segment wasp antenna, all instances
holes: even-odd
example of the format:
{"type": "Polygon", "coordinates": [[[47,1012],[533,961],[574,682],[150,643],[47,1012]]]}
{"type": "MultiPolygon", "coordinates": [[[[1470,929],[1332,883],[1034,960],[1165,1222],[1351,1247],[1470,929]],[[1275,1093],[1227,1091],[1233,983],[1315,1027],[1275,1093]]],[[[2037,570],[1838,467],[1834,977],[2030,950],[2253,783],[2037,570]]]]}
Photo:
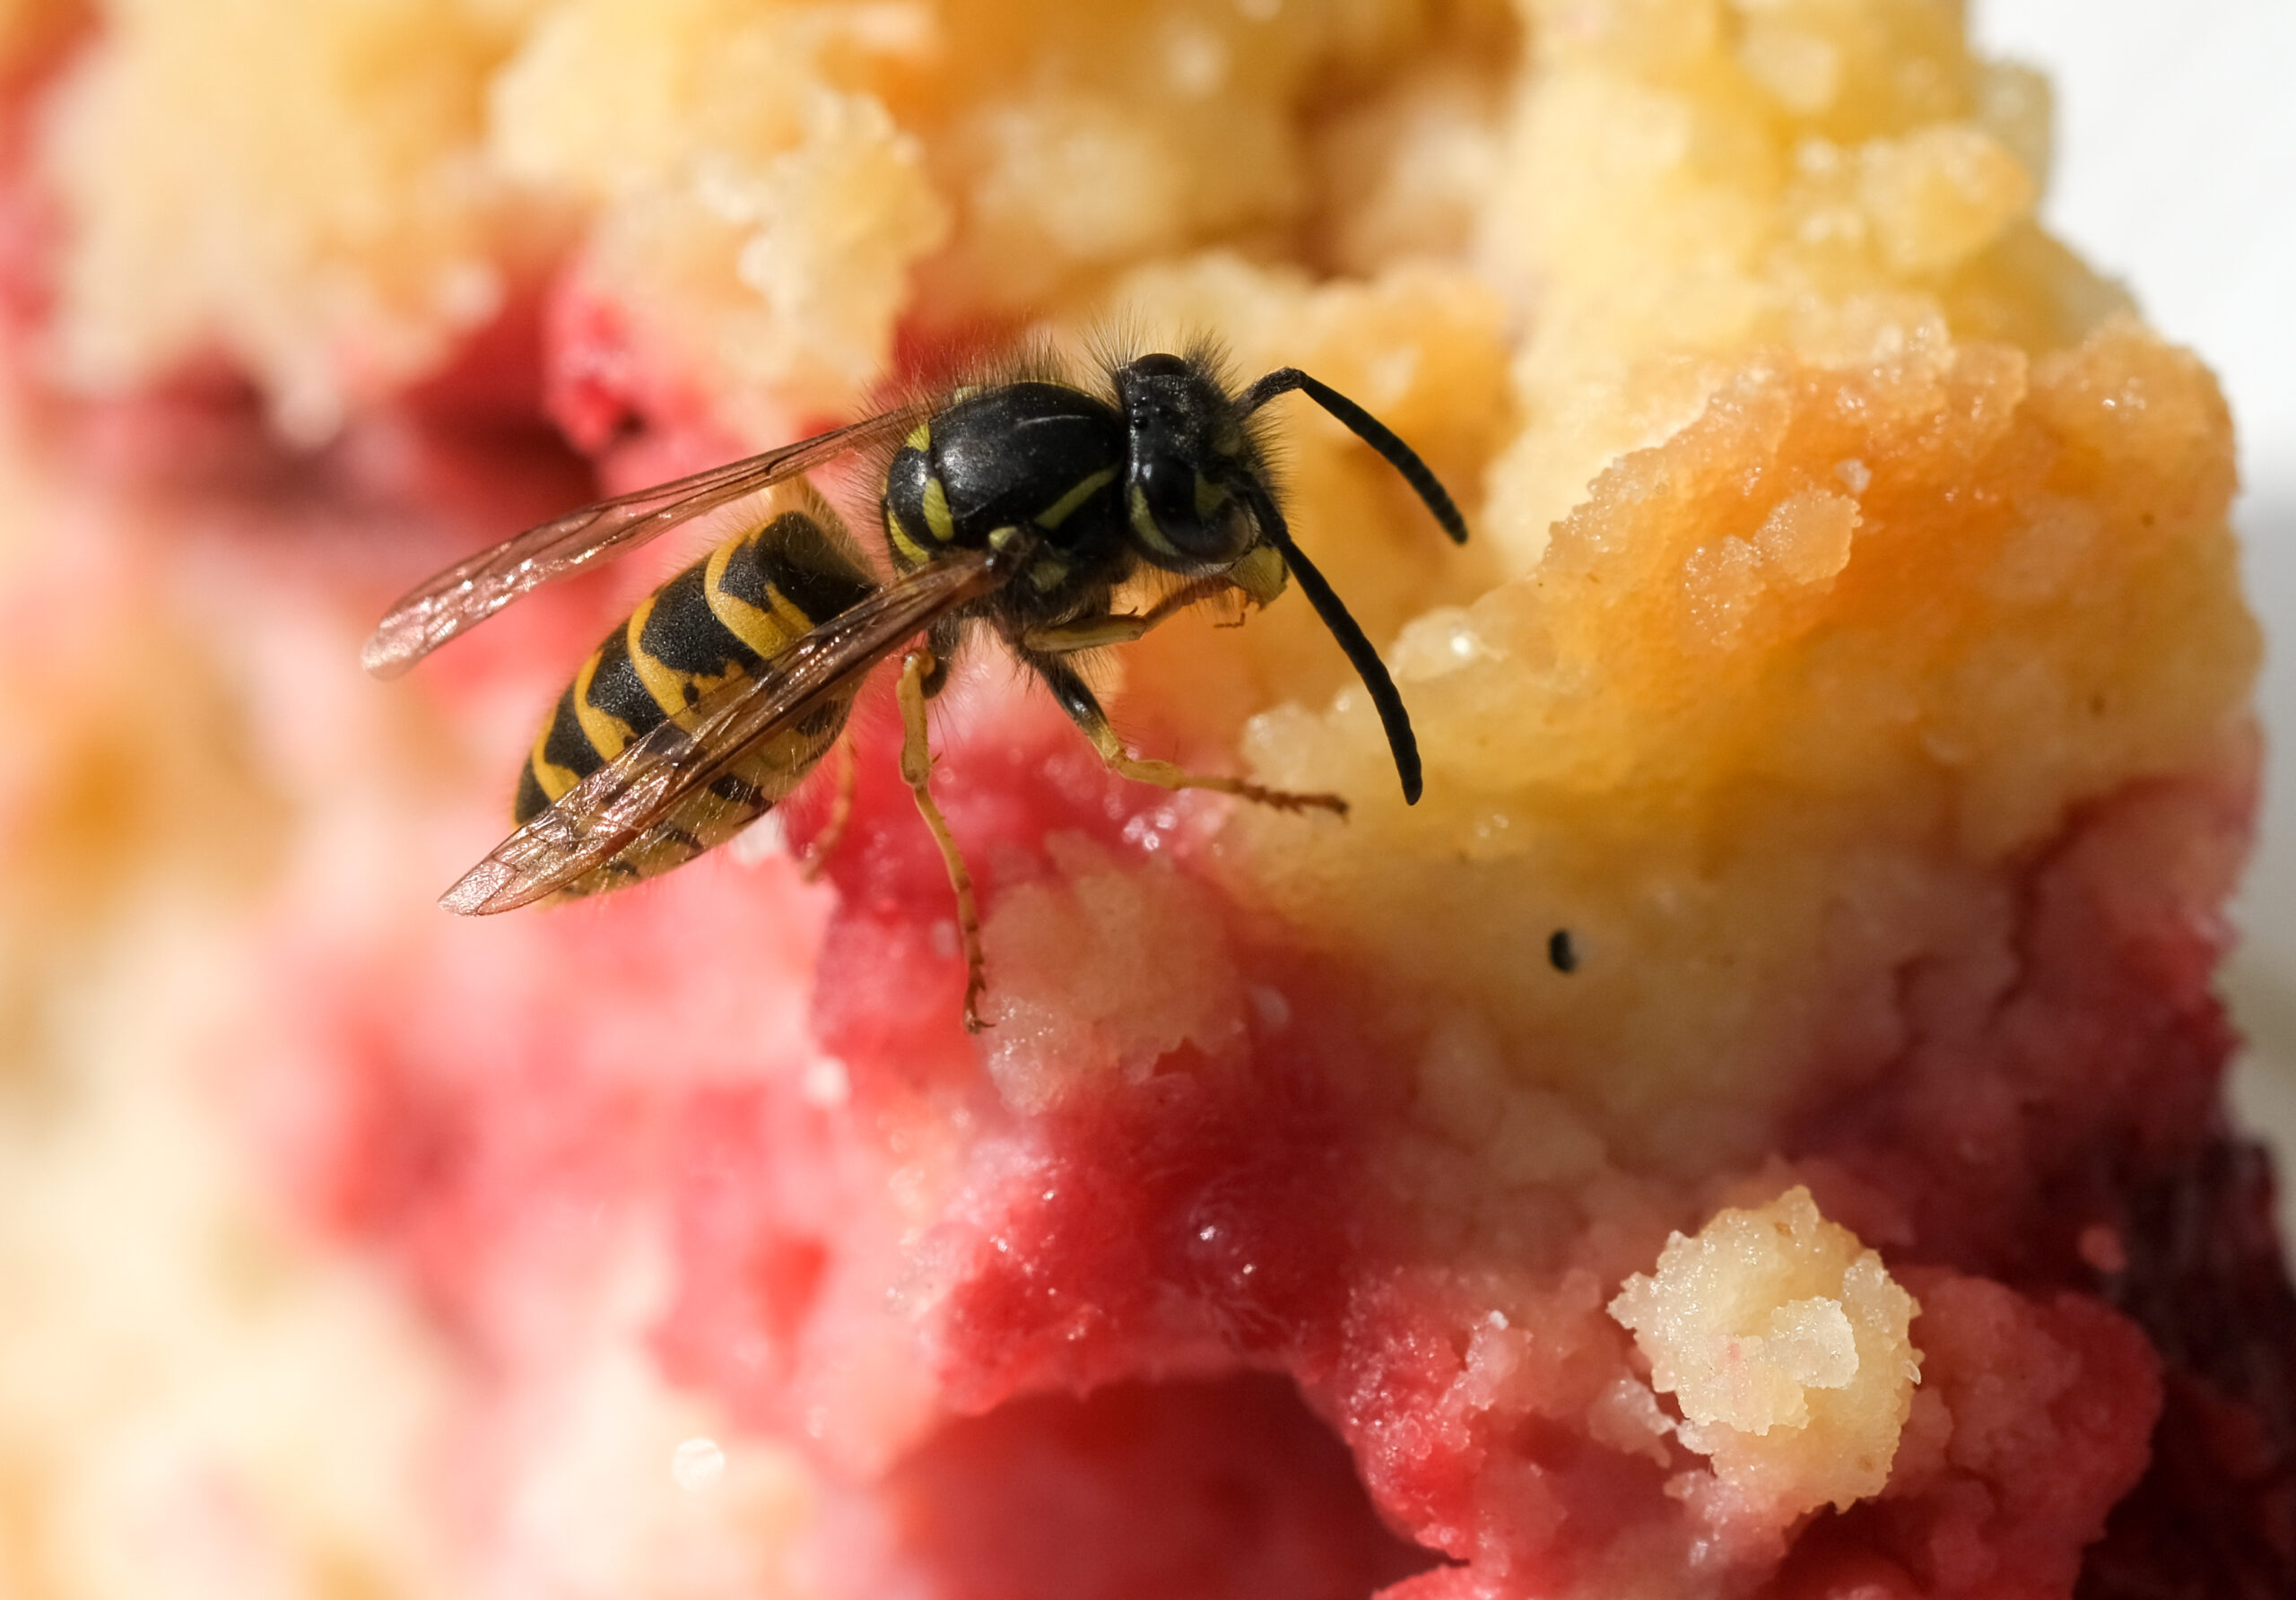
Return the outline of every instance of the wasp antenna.
{"type": "Polygon", "coordinates": [[[1284,368],[1270,372],[1253,383],[1238,402],[1246,416],[1281,395],[1296,390],[1305,394],[1374,449],[1405,478],[1454,543],[1464,544],[1469,536],[1465,521],[1446,490],[1415,451],[1383,422],[1349,398],[1296,368],[1284,368]]]}
{"type": "Polygon", "coordinates": [[[1422,793],[1422,765],[1415,737],[1401,695],[1375,648],[1328,582],[1293,542],[1279,509],[1266,494],[1253,494],[1249,500],[1265,535],[1278,547],[1292,574],[1357,672],[1376,706],[1396,766],[1406,804],[1415,804],[1422,793]]]}

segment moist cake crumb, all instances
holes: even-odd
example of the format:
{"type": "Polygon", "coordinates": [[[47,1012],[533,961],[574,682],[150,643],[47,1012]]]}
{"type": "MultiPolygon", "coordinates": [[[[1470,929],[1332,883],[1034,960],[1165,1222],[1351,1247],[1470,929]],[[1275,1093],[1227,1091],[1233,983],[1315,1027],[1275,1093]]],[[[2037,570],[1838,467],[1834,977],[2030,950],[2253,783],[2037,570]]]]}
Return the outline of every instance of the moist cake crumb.
{"type": "MultiPolygon", "coordinates": [[[[0,201],[0,691],[15,714],[0,782],[0,1270],[33,1312],[0,1330],[0,1588],[91,1600],[122,1593],[1018,1597],[2149,1596],[2191,1576],[2229,1595],[2296,1587],[2287,1500],[2296,1326],[2260,1156],[2226,1126],[2219,1080],[2234,1039],[2210,986],[2254,806],[2256,632],[2237,586],[2231,422],[2213,378],[2042,229],[2047,85],[1970,50],[1959,8],[1926,0],[188,0],[0,7],[7,91],[0,201]],[[936,711],[935,787],[980,881],[993,1029],[968,1039],[945,874],[898,776],[891,706],[858,704],[851,820],[813,883],[766,837],[583,907],[462,924],[430,903],[496,837],[536,721],[602,629],[694,550],[648,552],[517,605],[394,687],[357,677],[358,639],[413,578],[583,501],[788,442],[1036,339],[1078,360],[1113,328],[1144,351],[1216,334],[1242,373],[1298,365],[1392,424],[1460,499],[1474,536],[1455,551],[1383,461],[1301,400],[1272,407],[1291,524],[1390,663],[1420,735],[1427,793],[1405,807],[1374,708],[1296,594],[1248,617],[1187,616],[1093,665],[1120,730],[1144,753],[1352,802],[1344,824],[1130,786],[993,661],[965,664],[936,711]],[[707,1488],[680,1487],[679,1449],[718,1448],[707,1488]]],[[[878,484],[854,461],[817,483],[874,549],[878,484]]],[[[825,784],[774,814],[801,859],[837,807],[825,784]]]]}

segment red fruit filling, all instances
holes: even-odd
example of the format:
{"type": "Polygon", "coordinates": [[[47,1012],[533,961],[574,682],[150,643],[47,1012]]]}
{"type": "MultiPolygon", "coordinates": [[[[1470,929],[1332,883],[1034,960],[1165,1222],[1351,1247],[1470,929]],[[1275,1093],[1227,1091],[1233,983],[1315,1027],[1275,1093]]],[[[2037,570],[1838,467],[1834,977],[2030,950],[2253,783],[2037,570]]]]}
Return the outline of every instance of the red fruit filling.
{"type": "Polygon", "coordinates": [[[1617,1280],[1703,1213],[1695,1193],[1626,1176],[1547,1207],[1523,1255],[1449,1254],[1397,1164],[1399,1024],[1338,964],[1300,951],[1195,876],[1196,804],[1114,782],[1048,707],[1007,698],[959,714],[937,785],[988,903],[1061,872],[1047,839],[1084,837],[1122,874],[1178,874],[1214,916],[1254,1002],[1235,1049],[1183,1046],[1031,1116],[1007,1109],[954,1019],[962,981],[942,867],[894,773],[883,711],[867,711],[853,827],[830,862],[836,903],[795,891],[787,866],[709,864],[613,901],[318,964],[302,1004],[327,1023],[325,1139],[305,1162],[337,1222],[390,1246],[481,1346],[514,1360],[544,1345],[559,1274],[578,1274],[585,1217],[665,1205],[674,1219],[675,1285],[656,1345],[674,1378],[716,1391],[749,1423],[813,1445],[838,1480],[878,1484],[860,1498],[926,1594],[1046,1592],[1162,1594],[1185,1573],[1247,1573],[1267,1594],[1361,1593],[1405,1571],[1378,1520],[1455,1562],[1409,1580],[1411,1596],[1570,1593],[1674,1569],[1782,1596],[2063,1595],[2093,1540],[2083,1593],[2119,1596],[2185,1567],[2278,1582],[2286,1566],[2291,1339],[2256,1167],[2221,1143],[2208,1108],[2230,1037],[2205,983],[2217,929],[2166,890],[2162,856],[2237,837],[2241,798],[2190,784],[2148,785],[2090,810],[2022,874],[2020,969],[1979,1014],[1909,1004],[1903,1057],[1869,1085],[1812,1109],[1787,1152],[1792,1170],[1883,1255],[1918,1296],[1921,1382],[1886,1490],[1848,1510],[1779,1519],[1689,1507],[1680,1442],[1589,1427],[1610,1387],[1640,1370],[1631,1341],[1602,1309],[1617,1280]],[[1280,1380],[1286,1373],[1351,1451],[1375,1519],[1280,1380]],[[788,1022],[817,948],[811,1043],[788,1022]],[[1166,1536],[1113,1549],[1126,1506],[1166,1536]],[[419,1013],[374,996],[430,995],[419,1013]]]}

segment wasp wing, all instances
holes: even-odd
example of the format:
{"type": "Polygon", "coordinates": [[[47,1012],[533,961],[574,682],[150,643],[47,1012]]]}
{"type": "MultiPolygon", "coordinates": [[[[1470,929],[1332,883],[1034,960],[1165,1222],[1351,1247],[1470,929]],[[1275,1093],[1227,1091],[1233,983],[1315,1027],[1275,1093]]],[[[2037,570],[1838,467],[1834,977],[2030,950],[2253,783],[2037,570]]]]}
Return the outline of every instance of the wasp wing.
{"type": "Polygon", "coordinates": [[[561,891],[616,857],[698,790],[719,778],[762,741],[776,735],[934,621],[1005,582],[1013,563],[989,551],[952,551],[826,622],[751,674],[727,683],[689,711],[647,732],[502,842],[440,898],[442,906],[462,915],[483,915],[515,909],[561,891]]]}
{"type": "Polygon", "coordinates": [[[444,643],[544,582],[573,573],[607,554],[643,543],[677,526],[858,448],[906,433],[928,414],[928,407],[912,404],[771,451],[641,491],[603,500],[533,527],[431,578],[396,603],[362,649],[361,665],[375,677],[394,678],[444,643]]]}

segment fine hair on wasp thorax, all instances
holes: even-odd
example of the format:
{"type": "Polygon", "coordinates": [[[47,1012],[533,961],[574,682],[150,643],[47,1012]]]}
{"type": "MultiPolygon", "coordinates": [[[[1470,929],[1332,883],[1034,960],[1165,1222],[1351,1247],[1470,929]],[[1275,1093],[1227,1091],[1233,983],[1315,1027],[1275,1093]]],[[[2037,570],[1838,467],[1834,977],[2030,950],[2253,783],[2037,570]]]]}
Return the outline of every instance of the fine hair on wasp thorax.
{"type": "Polygon", "coordinates": [[[439,573],[394,605],[365,648],[363,665],[387,678],[538,586],[722,510],[738,529],[648,596],[579,666],[530,748],[513,804],[517,830],[441,898],[451,911],[484,915],[559,896],[583,896],[653,876],[716,847],[787,796],[841,740],[861,681],[879,661],[900,657],[901,770],[949,869],[968,973],[963,1020],[977,1030],[985,978],[974,895],[957,841],[932,797],[925,709],[959,652],[985,632],[1048,691],[1114,772],[1169,789],[1206,788],[1284,811],[1346,813],[1339,796],[1283,791],[1139,756],[1124,747],[1077,663],[1087,652],[1134,641],[1180,612],[1211,603],[1265,607],[1295,582],[1360,676],[1378,712],[1407,803],[1422,788],[1418,747],[1401,697],[1368,638],[1292,535],[1274,474],[1269,403],[1295,391],[1322,407],[1396,470],[1454,543],[1467,537],[1459,510],[1417,453],[1369,412],[1305,372],[1283,367],[1238,387],[1209,343],[1182,353],[1101,354],[1097,387],[1074,380],[1041,352],[809,439],[565,514],[439,573]],[[742,515],[765,491],[856,452],[868,453],[889,572],[876,570],[830,503],[808,490],[765,515],[742,515]]]}

